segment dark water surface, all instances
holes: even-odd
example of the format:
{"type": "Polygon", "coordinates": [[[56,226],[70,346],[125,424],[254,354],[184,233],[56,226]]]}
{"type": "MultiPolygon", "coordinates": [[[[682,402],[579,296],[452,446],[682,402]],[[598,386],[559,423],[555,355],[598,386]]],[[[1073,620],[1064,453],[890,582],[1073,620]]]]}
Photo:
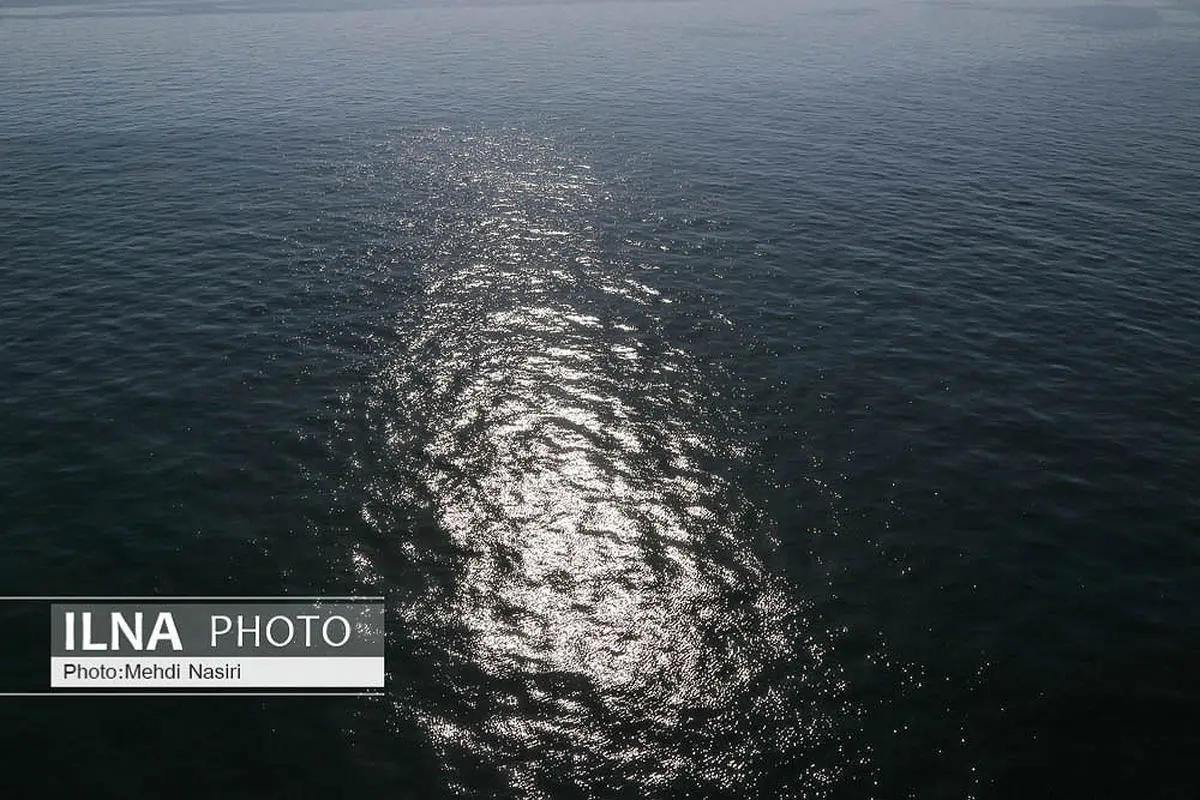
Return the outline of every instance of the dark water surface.
{"type": "MultiPolygon", "coordinates": [[[[0,17],[0,585],[2,594],[385,594],[389,602],[388,698],[4,700],[0,790],[6,796],[683,798],[1195,797],[1200,723],[1200,26],[1189,4],[755,2],[686,2],[415,5],[335,11],[277,3],[7,4],[0,17]]],[[[39,680],[45,661],[6,642],[0,661],[11,679],[39,680]]],[[[9,629],[36,631],[41,619],[15,607],[0,611],[9,629]]]]}

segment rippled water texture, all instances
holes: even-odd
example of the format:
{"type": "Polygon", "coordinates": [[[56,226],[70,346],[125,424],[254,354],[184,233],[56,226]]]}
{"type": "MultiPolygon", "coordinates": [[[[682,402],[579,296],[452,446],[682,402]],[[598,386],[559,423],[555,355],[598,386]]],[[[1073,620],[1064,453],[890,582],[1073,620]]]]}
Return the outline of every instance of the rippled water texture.
{"type": "MultiPolygon", "coordinates": [[[[31,765],[46,796],[730,797],[780,798],[1191,797],[1195,751],[1200,443],[1200,226],[1200,30],[1195,4],[1006,2],[496,3],[357,8],[178,3],[5,6],[0,24],[0,593],[384,594],[390,610],[386,698],[2,706],[0,728],[11,767],[31,765]]],[[[0,651],[0,673],[41,687],[42,653],[0,651]]],[[[12,641],[42,641],[36,612],[6,605],[0,620],[12,641]]]]}
{"type": "MultiPolygon", "coordinates": [[[[428,583],[401,603],[396,619],[410,636],[458,638],[444,691],[457,701],[450,710],[420,709],[440,747],[489,758],[526,797],[546,796],[568,769],[583,788],[632,791],[692,785],[715,791],[764,790],[775,771],[833,741],[837,719],[852,718],[839,667],[828,660],[826,635],[813,629],[742,536],[758,514],[719,467],[750,456],[730,437],[737,427],[701,363],[663,337],[663,317],[677,300],[652,287],[653,261],[617,260],[601,241],[619,202],[586,164],[571,162],[546,141],[516,134],[469,136],[441,133],[382,146],[375,155],[425,192],[418,223],[399,215],[387,224],[432,231],[439,244],[419,270],[414,298],[396,319],[402,344],[376,376],[366,407],[369,429],[356,462],[372,492],[362,515],[383,543],[395,536],[398,500],[426,511],[453,548],[450,584],[428,583]],[[462,720],[464,705],[482,716],[462,720]]],[[[433,576],[447,556],[443,542],[390,541],[407,555],[405,572],[391,577],[364,552],[358,562],[366,582],[386,589],[418,572],[433,576]]],[[[787,790],[817,797],[837,779],[840,766],[832,762],[787,790]]],[[[386,170],[371,177],[377,188],[398,177],[386,170]]]]}

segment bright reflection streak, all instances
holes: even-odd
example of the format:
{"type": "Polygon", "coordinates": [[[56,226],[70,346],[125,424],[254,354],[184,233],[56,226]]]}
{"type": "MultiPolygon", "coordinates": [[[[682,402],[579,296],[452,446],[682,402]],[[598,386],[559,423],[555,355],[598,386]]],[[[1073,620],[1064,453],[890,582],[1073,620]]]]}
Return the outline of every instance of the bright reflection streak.
{"type": "MultiPolygon", "coordinates": [[[[453,649],[457,665],[442,678],[455,702],[417,711],[448,765],[468,757],[488,765],[529,797],[547,796],[548,764],[574,764],[552,778],[585,786],[595,773],[640,789],[688,783],[736,793],[790,765],[794,785],[776,791],[814,797],[829,791],[829,759],[814,759],[827,773],[792,763],[828,743],[845,682],[823,655],[823,641],[745,543],[755,517],[737,491],[707,465],[736,459],[701,369],[685,352],[666,343],[660,330],[665,297],[607,254],[592,229],[603,222],[606,193],[588,169],[558,156],[547,143],[519,137],[457,138],[444,133],[397,153],[405,175],[428,190],[433,216],[420,296],[399,325],[404,347],[381,373],[369,419],[383,470],[371,475],[374,508],[417,503],[427,508],[456,554],[453,579],[401,604],[405,631],[452,631],[434,645],[453,649]]],[[[437,570],[447,546],[397,542],[419,569],[437,570]]],[[[364,580],[376,582],[385,571],[358,552],[354,561],[364,580]]],[[[365,507],[363,518],[386,530],[384,518],[365,507]]]]}

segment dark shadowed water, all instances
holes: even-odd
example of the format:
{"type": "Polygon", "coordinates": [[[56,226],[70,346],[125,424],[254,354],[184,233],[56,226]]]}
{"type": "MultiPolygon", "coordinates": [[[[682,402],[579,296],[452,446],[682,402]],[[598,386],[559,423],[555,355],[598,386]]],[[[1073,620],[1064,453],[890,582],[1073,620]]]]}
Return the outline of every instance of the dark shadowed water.
{"type": "MultiPolygon", "coordinates": [[[[917,2],[647,2],[354,4],[104,2],[0,4],[0,594],[385,594],[390,609],[387,698],[6,699],[0,707],[3,797],[836,798],[1195,797],[1200,728],[1200,8],[1193,3],[917,2]]],[[[5,607],[4,685],[43,680],[40,616],[5,607]]]]}

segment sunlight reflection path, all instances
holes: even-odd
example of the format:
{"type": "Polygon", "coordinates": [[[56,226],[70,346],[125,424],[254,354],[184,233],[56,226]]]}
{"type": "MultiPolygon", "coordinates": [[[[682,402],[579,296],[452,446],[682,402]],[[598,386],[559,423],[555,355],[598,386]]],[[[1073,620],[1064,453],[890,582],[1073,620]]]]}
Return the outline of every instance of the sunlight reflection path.
{"type": "MultiPolygon", "coordinates": [[[[565,781],[580,790],[697,786],[733,791],[790,774],[779,795],[821,796],[836,776],[804,767],[816,747],[837,747],[834,714],[844,714],[845,681],[795,601],[755,558],[745,529],[761,521],[734,487],[705,464],[741,458],[699,364],[660,334],[664,297],[602,247],[599,232],[614,200],[589,169],[566,158],[544,141],[512,134],[475,138],[440,132],[397,153],[401,168],[431,195],[423,221],[434,244],[420,274],[422,291],[399,324],[405,344],[381,372],[367,415],[395,479],[371,477],[374,508],[404,502],[425,506],[457,555],[453,581],[403,605],[398,612],[406,630],[458,630],[474,684],[446,687],[457,703],[418,712],[449,764],[483,760],[527,797],[550,796],[549,787],[565,781]]],[[[364,581],[386,579],[365,555],[359,558],[364,581]]],[[[437,559],[413,547],[416,568],[437,559]]]]}

